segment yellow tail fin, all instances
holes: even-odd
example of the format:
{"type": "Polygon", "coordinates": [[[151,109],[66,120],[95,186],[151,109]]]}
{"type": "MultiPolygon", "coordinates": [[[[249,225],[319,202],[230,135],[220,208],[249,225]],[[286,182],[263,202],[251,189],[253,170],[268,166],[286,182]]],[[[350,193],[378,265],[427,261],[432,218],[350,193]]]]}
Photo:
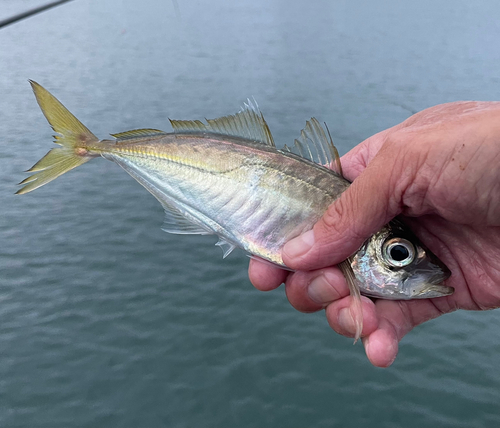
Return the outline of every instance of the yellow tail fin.
{"type": "Polygon", "coordinates": [[[36,82],[29,80],[34,92],[38,103],[44,115],[56,133],[54,142],[62,146],[51,150],[31,168],[26,172],[35,172],[31,176],[19,183],[19,185],[26,185],[16,192],[16,194],[24,194],[36,189],[44,185],[70,170],[90,160],[94,155],[89,154],[86,148],[90,144],[95,143],[99,140],[50,93],[36,82]]]}

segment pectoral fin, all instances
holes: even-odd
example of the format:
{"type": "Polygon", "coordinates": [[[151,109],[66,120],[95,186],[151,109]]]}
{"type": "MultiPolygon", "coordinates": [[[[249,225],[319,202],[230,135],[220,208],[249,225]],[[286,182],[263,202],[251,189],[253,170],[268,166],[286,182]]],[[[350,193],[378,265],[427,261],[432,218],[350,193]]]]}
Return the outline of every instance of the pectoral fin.
{"type": "Polygon", "coordinates": [[[338,265],[345,277],[349,288],[352,299],[350,309],[356,328],[354,342],[355,344],[361,336],[363,327],[363,316],[360,289],[358,285],[353,271],[350,263],[348,259],[342,262],[338,265]]]}

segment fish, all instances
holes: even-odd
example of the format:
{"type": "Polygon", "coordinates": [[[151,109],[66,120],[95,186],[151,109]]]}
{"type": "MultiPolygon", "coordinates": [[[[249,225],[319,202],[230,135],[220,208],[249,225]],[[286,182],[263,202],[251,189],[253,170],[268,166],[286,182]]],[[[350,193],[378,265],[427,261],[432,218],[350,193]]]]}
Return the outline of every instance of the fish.
{"type": "MultiPolygon", "coordinates": [[[[251,256],[290,270],[282,260],[281,250],[285,243],[312,228],[328,208],[351,184],[343,175],[339,155],[330,135],[314,117],[309,120],[292,147],[286,145],[278,149],[265,119],[254,101],[248,100],[238,113],[202,122],[198,120],[170,120],[173,132],[147,128],[112,134],[113,139],[99,139],[48,91],[36,82],[30,81],[37,101],[44,115],[56,134],[54,142],[60,146],[52,149],[28,170],[31,175],[19,183],[22,187],[15,193],[25,194],[45,185],[59,176],[97,157],[115,162],[152,194],[164,208],[165,218],[162,230],[176,234],[217,235],[224,259],[236,248],[241,248],[251,256]]],[[[358,251],[339,265],[346,278],[352,297],[352,311],[356,326],[356,339],[360,337],[362,329],[361,294],[374,298],[406,300],[446,296],[453,293],[453,289],[443,283],[450,275],[450,271],[430,250],[426,248],[401,220],[395,219],[369,238],[358,251]]]]}

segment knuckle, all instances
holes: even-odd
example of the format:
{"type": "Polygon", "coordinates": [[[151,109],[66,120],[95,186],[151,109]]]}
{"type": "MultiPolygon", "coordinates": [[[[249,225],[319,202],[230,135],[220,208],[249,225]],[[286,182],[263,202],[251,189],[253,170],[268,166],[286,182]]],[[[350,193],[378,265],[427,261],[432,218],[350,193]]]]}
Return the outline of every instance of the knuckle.
{"type": "Polygon", "coordinates": [[[324,214],[322,220],[322,224],[326,232],[330,235],[329,238],[334,238],[342,233],[346,217],[350,217],[349,211],[351,211],[348,203],[344,200],[347,198],[341,196],[329,206],[327,210],[324,214]]]}
{"type": "Polygon", "coordinates": [[[297,310],[301,312],[308,313],[315,312],[322,309],[323,305],[316,303],[309,298],[307,290],[311,279],[311,272],[302,272],[298,271],[289,276],[285,284],[285,289],[287,298],[292,306],[297,310]]]}

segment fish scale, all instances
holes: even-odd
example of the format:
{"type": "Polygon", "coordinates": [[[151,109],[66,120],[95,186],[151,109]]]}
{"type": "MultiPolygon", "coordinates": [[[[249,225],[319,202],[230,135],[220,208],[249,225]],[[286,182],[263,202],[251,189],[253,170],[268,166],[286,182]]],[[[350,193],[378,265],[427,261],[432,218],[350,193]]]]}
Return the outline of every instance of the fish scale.
{"type": "MultiPolygon", "coordinates": [[[[315,183],[330,179],[335,174],[325,169],[312,169],[316,176],[310,174],[299,176],[290,174],[297,159],[277,152],[273,155],[280,157],[280,163],[273,164],[273,168],[268,168],[262,160],[260,151],[243,145],[238,139],[227,152],[222,151],[218,140],[209,139],[209,143],[218,145],[207,149],[207,141],[197,136],[183,136],[180,142],[174,135],[158,136],[158,142],[148,141],[147,146],[142,146],[136,142],[131,143],[139,154],[137,159],[133,155],[134,150],[124,147],[116,147],[107,151],[105,157],[116,162],[129,172],[133,171],[149,183],[153,183],[163,194],[161,201],[165,202],[175,199],[178,206],[189,207],[230,233],[223,233],[222,238],[245,249],[263,247],[267,249],[258,255],[272,262],[282,264],[280,249],[282,244],[314,224],[332,200],[331,196],[315,183]],[[316,201],[307,208],[300,200],[306,190],[309,200],[316,201]],[[181,158],[180,153],[190,155],[190,159],[181,158]],[[276,205],[286,207],[285,211],[276,209],[276,205]],[[277,204],[276,197],[278,187],[280,200],[277,204]],[[232,202],[228,202],[228,195],[232,195],[232,202]],[[285,216],[288,221],[281,221],[285,216]]],[[[220,233],[221,229],[213,228],[220,233]]]]}

